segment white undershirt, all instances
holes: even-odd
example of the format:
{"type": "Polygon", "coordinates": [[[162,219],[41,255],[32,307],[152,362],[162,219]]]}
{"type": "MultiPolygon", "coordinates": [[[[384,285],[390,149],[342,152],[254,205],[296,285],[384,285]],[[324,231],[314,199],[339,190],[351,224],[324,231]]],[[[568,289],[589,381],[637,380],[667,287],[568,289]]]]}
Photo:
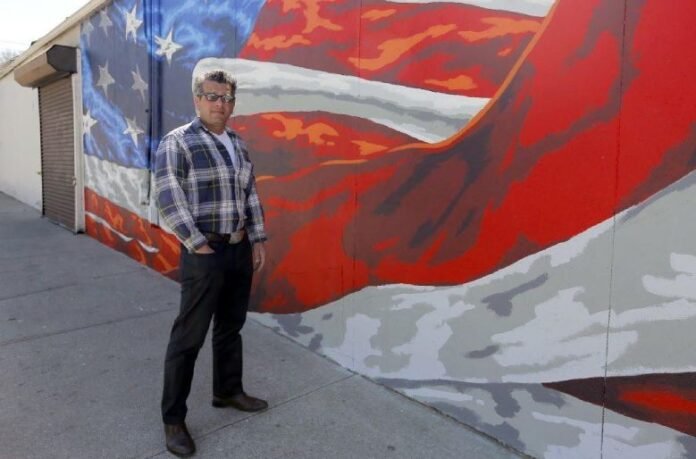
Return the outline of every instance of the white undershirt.
{"type": "Polygon", "coordinates": [[[238,170],[238,161],[235,150],[233,146],[232,141],[226,131],[221,134],[217,134],[213,132],[213,133],[217,138],[225,147],[232,162],[234,168],[238,170]]]}

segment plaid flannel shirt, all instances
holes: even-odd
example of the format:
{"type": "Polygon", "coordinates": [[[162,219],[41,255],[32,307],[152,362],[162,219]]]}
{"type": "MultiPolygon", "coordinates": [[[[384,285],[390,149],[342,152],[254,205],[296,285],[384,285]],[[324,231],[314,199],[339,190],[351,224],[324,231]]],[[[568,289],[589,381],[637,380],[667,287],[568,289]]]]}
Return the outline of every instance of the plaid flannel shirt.
{"type": "Polygon", "coordinates": [[[235,169],[226,149],[201,122],[199,117],[190,123],[173,130],[164,137],[159,145],[155,159],[155,175],[156,203],[163,220],[191,253],[208,243],[202,232],[229,234],[245,228],[251,242],[266,241],[263,209],[257,193],[253,168],[243,141],[231,129],[225,128],[232,141],[239,167],[235,169]]]}

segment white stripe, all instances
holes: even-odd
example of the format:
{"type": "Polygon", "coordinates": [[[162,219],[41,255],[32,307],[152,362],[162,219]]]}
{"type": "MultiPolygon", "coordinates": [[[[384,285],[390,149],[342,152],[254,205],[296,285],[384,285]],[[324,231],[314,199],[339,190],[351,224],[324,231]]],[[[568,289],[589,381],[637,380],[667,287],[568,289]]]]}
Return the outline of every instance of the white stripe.
{"type": "Polygon", "coordinates": [[[355,77],[308,69],[292,65],[237,59],[208,58],[199,61],[194,70],[194,76],[216,69],[223,69],[234,75],[238,83],[238,98],[234,113],[241,115],[248,115],[271,112],[321,111],[364,118],[426,142],[437,142],[455,134],[489,102],[490,98],[461,96],[441,93],[355,77]]]}
{"type": "Polygon", "coordinates": [[[91,155],[85,155],[85,186],[89,188],[107,200],[147,220],[151,213],[147,204],[142,204],[147,198],[147,187],[150,177],[150,172],[146,169],[126,167],[91,155]]]}
{"type": "Polygon", "coordinates": [[[494,10],[500,10],[513,12],[542,17],[546,15],[556,0],[450,0],[446,1],[440,0],[385,0],[394,3],[416,3],[420,4],[431,3],[451,3],[472,5],[494,10]]]}

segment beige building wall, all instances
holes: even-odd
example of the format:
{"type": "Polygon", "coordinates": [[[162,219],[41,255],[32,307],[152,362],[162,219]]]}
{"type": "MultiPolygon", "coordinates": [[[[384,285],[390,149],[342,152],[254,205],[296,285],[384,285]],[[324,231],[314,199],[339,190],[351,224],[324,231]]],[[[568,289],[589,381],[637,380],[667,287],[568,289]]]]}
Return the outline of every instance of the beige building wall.
{"type": "Polygon", "coordinates": [[[0,79],[0,147],[0,191],[5,193],[27,204],[40,210],[42,206],[41,171],[41,156],[38,90],[20,86],[13,78],[13,74],[9,73],[0,79]]]}

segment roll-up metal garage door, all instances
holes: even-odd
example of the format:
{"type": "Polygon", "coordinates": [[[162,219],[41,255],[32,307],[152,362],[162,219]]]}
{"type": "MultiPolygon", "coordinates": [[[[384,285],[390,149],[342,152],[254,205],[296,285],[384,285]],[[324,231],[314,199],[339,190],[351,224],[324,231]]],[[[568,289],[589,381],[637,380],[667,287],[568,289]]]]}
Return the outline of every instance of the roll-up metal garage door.
{"type": "Polygon", "coordinates": [[[75,153],[74,142],[73,95],[71,77],[66,77],[39,88],[39,101],[41,140],[43,214],[49,219],[73,231],[76,229],[75,189],[76,183],[74,157],[75,153]]]}

